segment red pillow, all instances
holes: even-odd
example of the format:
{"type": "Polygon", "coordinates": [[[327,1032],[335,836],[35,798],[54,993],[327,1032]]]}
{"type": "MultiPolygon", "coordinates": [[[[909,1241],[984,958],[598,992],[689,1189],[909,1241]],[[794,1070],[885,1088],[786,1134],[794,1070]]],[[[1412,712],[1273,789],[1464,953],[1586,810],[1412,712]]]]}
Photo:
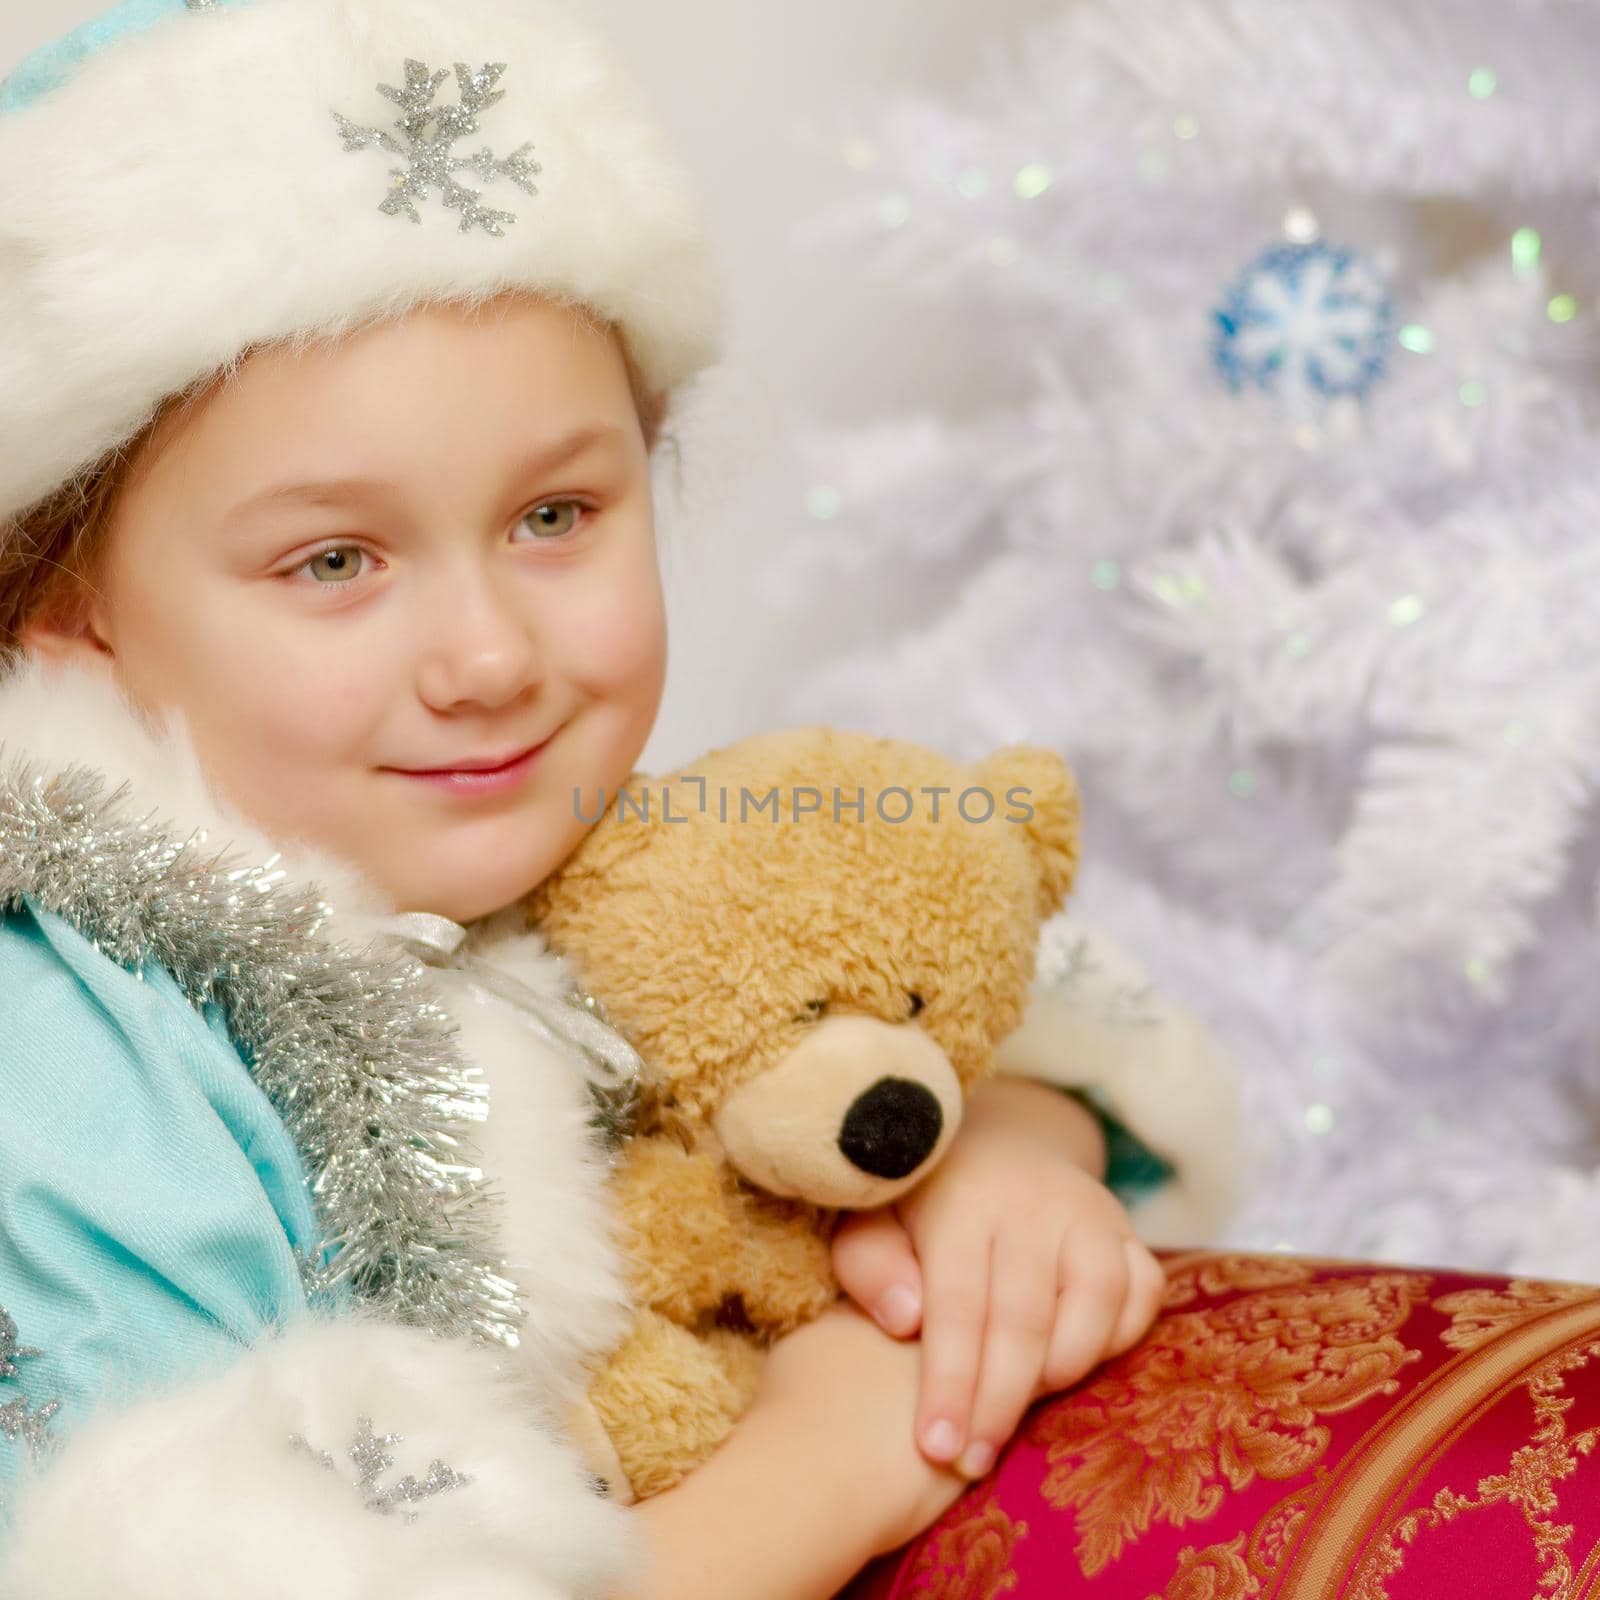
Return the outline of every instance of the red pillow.
{"type": "Polygon", "coordinates": [[[840,1598],[874,1600],[919,1596],[1022,1600],[1479,1600],[1600,1600],[1600,1288],[1272,1255],[1167,1254],[1169,1290],[1163,1314],[1141,1344],[1072,1390],[1036,1403],[993,1469],[916,1541],[866,1567],[840,1598]]]}

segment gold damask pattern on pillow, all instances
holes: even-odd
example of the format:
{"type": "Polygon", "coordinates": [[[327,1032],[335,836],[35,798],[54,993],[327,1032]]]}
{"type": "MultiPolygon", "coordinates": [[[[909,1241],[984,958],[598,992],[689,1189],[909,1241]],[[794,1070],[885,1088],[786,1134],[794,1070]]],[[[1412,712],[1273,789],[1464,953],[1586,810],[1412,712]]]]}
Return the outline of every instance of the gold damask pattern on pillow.
{"type": "Polygon", "coordinates": [[[869,1567],[846,1592],[851,1600],[1072,1596],[1146,1600],[1438,1600],[1439,1595],[1600,1600],[1600,1332],[1600,1288],[1289,1257],[1206,1253],[1168,1256],[1169,1291],[1163,1315],[1142,1344],[1074,1390],[1037,1404],[997,1465],[918,1541],[869,1567]]]}

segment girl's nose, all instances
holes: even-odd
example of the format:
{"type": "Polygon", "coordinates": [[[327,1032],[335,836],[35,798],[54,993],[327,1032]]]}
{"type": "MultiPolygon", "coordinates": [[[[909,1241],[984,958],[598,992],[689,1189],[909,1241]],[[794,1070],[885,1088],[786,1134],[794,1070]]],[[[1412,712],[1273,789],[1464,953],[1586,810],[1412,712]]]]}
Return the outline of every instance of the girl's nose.
{"type": "Polygon", "coordinates": [[[453,573],[422,600],[424,615],[419,618],[418,685],[421,698],[434,709],[444,711],[469,703],[494,706],[512,702],[543,678],[543,659],[528,598],[519,585],[502,573],[480,570],[453,573]]]}

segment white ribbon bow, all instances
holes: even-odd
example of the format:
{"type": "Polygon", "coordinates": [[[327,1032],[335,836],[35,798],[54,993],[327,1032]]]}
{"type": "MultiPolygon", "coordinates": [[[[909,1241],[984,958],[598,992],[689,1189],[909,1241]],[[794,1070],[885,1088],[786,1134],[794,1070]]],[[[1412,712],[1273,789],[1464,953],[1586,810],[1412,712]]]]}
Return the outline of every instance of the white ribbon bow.
{"type": "Polygon", "coordinates": [[[557,1047],[577,1050],[590,1066],[589,1087],[598,1105],[594,1123],[615,1164],[622,1144],[635,1132],[644,1063],[630,1043],[610,1024],[602,1004],[563,967],[562,989],[557,1003],[462,947],[469,930],[445,916],[427,913],[404,913],[383,920],[378,932],[408,945],[429,966],[465,972],[475,985],[512,1005],[531,1028],[557,1047]]]}

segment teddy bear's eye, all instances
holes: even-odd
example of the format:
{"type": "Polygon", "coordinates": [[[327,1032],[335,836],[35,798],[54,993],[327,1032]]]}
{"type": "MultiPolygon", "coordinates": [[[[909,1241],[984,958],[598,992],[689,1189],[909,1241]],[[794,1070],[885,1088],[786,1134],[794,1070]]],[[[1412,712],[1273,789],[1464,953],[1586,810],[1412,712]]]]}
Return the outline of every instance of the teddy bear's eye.
{"type": "Polygon", "coordinates": [[[912,992],[909,996],[909,1017],[914,1018],[922,1012],[925,1003],[922,996],[912,992]]]}
{"type": "Polygon", "coordinates": [[[802,1021],[816,1020],[825,1013],[827,1001],[818,999],[806,1002],[804,1008],[796,1019],[802,1021]]]}

